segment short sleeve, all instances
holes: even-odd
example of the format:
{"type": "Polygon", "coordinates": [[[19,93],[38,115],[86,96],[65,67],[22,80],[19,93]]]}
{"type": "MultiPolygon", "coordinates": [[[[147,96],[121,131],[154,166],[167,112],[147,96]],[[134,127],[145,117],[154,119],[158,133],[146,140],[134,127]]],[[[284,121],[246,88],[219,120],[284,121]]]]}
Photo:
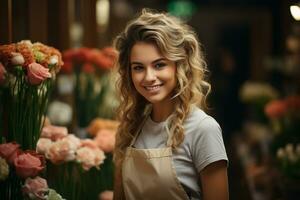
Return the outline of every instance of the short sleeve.
{"type": "Polygon", "coordinates": [[[221,128],[214,118],[210,117],[207,117],[199,122],[198,127],[196,131],[193,135],[192,146],[191,152],[193,161],[198,172],[199,172],[203,169],[208,165],[214,162],[221,160],[226,160],[228,164],[228,160],[223,140],[221,128]]]}

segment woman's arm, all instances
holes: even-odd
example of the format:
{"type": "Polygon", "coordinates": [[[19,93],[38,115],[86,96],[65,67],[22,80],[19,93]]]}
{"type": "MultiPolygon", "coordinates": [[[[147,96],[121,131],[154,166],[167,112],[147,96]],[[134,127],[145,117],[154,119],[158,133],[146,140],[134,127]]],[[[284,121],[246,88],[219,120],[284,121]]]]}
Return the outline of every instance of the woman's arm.
{"type": "Polygon", "coordinates": [[[224,160],[219,160],[221,161],[214,162],[205,167],[200,173],[201,184],[203,195],[203,200],[229,200],[228,184],[227,169],[227,162],[224,160]]]}
{"type": "Polygon", "coordinates": [[[114,183],[114,191],[113,200],[125,200],[125,196],[123,192],[122,181],[122,179],[121,168],[117,166],[115,166],[114,183]]]}

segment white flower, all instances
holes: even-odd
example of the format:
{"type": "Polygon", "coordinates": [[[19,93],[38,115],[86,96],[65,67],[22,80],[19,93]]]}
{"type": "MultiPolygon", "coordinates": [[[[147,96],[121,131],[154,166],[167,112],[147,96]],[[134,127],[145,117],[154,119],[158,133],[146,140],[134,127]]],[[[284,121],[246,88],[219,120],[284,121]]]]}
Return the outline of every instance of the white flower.
{"type": "Polygon", "coordinates": [[[72,110],[71,106],[65,103],[58,101],[54,101],[49,104],[48,115],[48,116],[50,120],[53,124],[66,125],[70,123],[72,119],[72,110]]]}
{"type": "Polygon", "coordinates": [[[58,63],[58,56],[56,55],[54,55],[49,58],[49,63],[50,65],[54,65],[58,63]]]}
{"type": "Polygon", "coordinates": [[[286,157],[286,153],[284,149],[283,148],[279,148],[277,151],[277,158],[281,160],[285,158],[286,157]]]}
{"type": "Polygon", "coordinates": [[[240,90],[240,98],[241,98],[243,102],[251,102],[263,97],[264,98],[270,99],[274,99],[278,97],[278,92],[270,85],[266,83],[263,83],[255,82],[248,81],[244,83],[240,90]]]}
{"type": "Polygon", "coordinates": [[[286,145],[285,149],[287,156],[288,160],[292,162],[296,162],[297,161],[297,157],[294,151],[294,147],[292,143],[291,145],[290,143],[286,145]]]}
{"type": "Polygon", "coordinates": [[[23,65],[25,62],[25,60],[22,54],[14,52],[10,53],[12,54],[11,63],[14,65],[23,65]]]}

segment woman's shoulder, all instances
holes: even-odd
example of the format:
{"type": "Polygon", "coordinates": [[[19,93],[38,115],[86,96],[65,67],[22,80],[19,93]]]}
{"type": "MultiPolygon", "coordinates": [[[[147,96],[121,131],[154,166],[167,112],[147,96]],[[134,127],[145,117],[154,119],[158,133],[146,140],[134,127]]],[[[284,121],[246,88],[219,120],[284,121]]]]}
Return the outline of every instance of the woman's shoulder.
{"type": "Polygon", "coordinates": [[[199,107],[193,106],[191,111],[185,122],[185,127],[188,132],[192,131],[193,132],[201,133],[214,132],[221,132],[221,129],[218,122],[211,116],[201,109],[199,107]]]}

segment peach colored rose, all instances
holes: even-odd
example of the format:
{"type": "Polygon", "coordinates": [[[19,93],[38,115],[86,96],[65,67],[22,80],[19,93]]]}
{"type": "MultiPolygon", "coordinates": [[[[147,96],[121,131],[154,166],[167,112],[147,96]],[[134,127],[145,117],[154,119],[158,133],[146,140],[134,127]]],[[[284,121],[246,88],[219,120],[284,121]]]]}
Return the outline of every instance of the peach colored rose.
{"type": "Polygon", "coordinates": [[[46,153],[52,144],[53,142],[48,138],[40,138],[37,143],[36,150],[39,153],[46,154],[46,153]]]}
{"type": "Polygon", "coordinates": [[[6,159],[6,161],[10,164],[12,164],[13,163],[16,156],[20,150],[19,149],[20,145],[15,142],[12,142],[8,143],[0,144],[0,156],[5,159],[6,159]]]}
{"type": "Polygon", "coordinates": [[[88,147],[93,149],[97,149],[98,147],[97,143],[93,140],[91,139],[85,139],[81,140],[81,147],[88,147]]]}
{"type": "Polygon", "coordinates": [[[287,111],[287,107],[285,102],[280,100],[275,100],[273,101],[272,101],[265,106],[265,113],[268,117],[273,118],[279,118],[283,116],[286,112],[287,111]]]}
{"type": "Polygon", "coordinates": [[[105,158],[104,152],[98,148],[94,149],[89,147],[81,147],[83,148],[79,148],[76,153],[76,158],[77,162],[81,163],[84,170],[88,170],[92,167],[95,167],[99,169],[100,164],[102,164],[105,158]]]}
{"type": "Polygon", "coordinates": [[[65,139],[59,140],[57,141],[52,144],[46,153],[46,158],[50,159],[53,163],[57,164],[68,161],[71,161],[75,159],[75,153],[78,147],[78,144],[70,139],[66,138],[68,139],[63,138],[65,139]]]}
{"type": "Polygon", "coordinates": [[[38,176],[34,178],[27,178],[22,188],[22,192],[28,196],[29,196],[30,199],[42,200],[47,199],[47,198],[46,194],[49,188],[48,189],[47,181],[44,179],[38,176]]]}
{"type": "Polygon", "coordinates": [[[81,145],[81,140],[73,134],[68,134],[67,136],[62,139],[63,140],[64,140],[68,141],[71,145],[72,149],[78,149],[81,145]]]}
{"type": "Polygon", "coordinates": [[[108,153],[113,151],[115,146],[115,139],[116,131],[107,129],[103,129],[99,131],[98,132],[94,140],[97,144],[99,148],[103,150],[104,152],[108,153]]]}
{"type": "Polygon", "coordinates": [[[34,85],[38,85],[39,84],[43,81],[48,78],[51,78],[51,73],[50,73],[48,68],[46,68],[41,65],[37,63],[32,63],[28,65],[27,77],[30,84],[34,85]]]}
{"type": "Polygon", "coordinates": [[[119,123],[120,122],[112,120],[100,118],[96,118],[90,123],[87,129],[88,133],[93,136],[96,136],[97,132],[102,129],[106,129],[117,130],[119,123]]]}
{"type": "Polygon", "coordinates": [[[37,152],[30,151],[26,151],[22,153],[15,158],[14,163],[16,171],[16,174],[22,178],[33,177],[35,176],[44,169],[45,165],[45,161],[43,156],[36,153],[37,152]]]}
{"type": "Polygon", "coordinates": [[[0,61],[0,85],[4,83],[5,79],[6,70],[5,69],[2,63],[0,61]]]}
{"type": "Polygon", "coordinates": [[[53,141],[55,141],[62,138],[66,137],[68,135],[68,131],[66,127],[61,126],[47,125],[49,126],[44,126],[41,133],[41,137],[46,138],[48,138],[52,140],[53,141]]]}
{"type": "Polygon", "coordinates": [[[107,190],[105,191],[103,191],[103,192],[99,194],[99,200],[113,200],[113,191],[107,190]]]}

